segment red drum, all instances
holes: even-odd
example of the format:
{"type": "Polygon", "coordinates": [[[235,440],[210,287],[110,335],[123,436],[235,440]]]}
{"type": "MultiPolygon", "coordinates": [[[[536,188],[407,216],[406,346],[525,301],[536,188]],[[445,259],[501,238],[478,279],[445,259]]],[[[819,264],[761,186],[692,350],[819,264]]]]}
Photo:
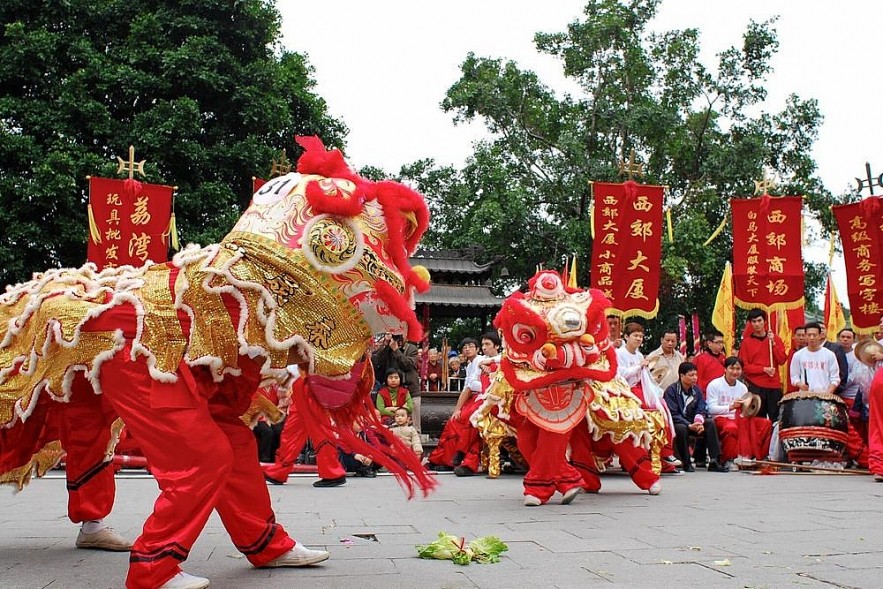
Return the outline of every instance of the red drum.
{"type": "Polygon", "coordinates": [[[848,436],[847,432],[848,416],[845,402],[837,395],[819,392],[798,391],[784,396],[781,401],[779,438],[790,462],[821,461],[843,461],[848,436]]]}

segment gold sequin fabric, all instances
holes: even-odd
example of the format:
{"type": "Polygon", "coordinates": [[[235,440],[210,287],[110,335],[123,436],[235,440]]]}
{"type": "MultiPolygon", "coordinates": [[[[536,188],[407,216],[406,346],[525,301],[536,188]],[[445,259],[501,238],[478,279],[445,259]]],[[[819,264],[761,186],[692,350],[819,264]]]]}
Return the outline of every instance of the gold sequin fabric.
{"type": "MultiPolygon", "coordinates": [[[[220,244],[199,248],[192,246],[179,254],[170,263],[139,268],[126,267],[98,272],[89,264],[79,269],[54,270],[37,276],[32,281],[12,287],[0,299],[0,423],[10,428],[30,415],[41,393],[61,401],[71,396],[72,370],[84,370],[99,393],[100,366],[131,340],[133,356],[148,356],[152,377],[174,382],[180,362],[208,367],[218,381],[228,372],[237,372],[239,356],[263,357],[262,373],[265,382],[283,382],[289,378],[286,368],[289,349],[294,348],[310,362],[310,372],[333,378],[348,376],[352,365],[363,356],[372,338],[367,323],[332,280],[309,264],[300,253],[259,235],[234,231],[220,244]],[[123,313],[130,329],[93,330],[94,325],[113,325],[115,321],[101,321],[107,313],[123,313]],[[182,327],[179,310],[189,319],[182,327]]],[[[29,462],[0,474],[0,481],[25,485],[32,471],[50,468],[58,457],[50,446],[38,450],[29,462]]]]}

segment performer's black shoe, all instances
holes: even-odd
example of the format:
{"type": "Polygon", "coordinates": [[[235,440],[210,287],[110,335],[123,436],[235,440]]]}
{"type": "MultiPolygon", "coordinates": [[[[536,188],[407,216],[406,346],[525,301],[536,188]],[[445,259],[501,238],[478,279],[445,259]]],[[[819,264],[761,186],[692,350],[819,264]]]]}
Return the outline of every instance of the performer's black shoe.
{"type": "Polygon", "coordinates": [[[687,465],[683,467],[683,469],[684,472],[694,472],[695,470],[695,468],[690,464],[687,465]]]}
{"type": "Polygon", "coordinates": [[[369,467],[364,467],[356,470],[354,474],[355,477],[374,478],[378,475],[375,470],[369,467]]]}
{"type": "Polygon", "coordinates": [[[461,451],[457,451],[452,458],[451,464],[455,467],[460,465],[465,457],[465,453],[461,451]]]}
{"type": "Polygon", "coordinates": [[[720,464],[716,461],[713,460],[708,463],[707,470],[710,472],[720,472],[725,473],[730,471],[729,467],[720,464]]]}
{"type": "Polygon", "coordinates": [[[453,471],[456,476],[461,477],[473,476],[475,473],[473,470],[467,467],[461,465],[456,467],[455,467],[453,471]]]}
{"type": "Polygon", "coordinates": [[[329,479],[321,478],[313,483],[313,486],[321,488],[326,487],[334,487],[344,485],[346,482],[346,475],[337,478],[329,479]]]}

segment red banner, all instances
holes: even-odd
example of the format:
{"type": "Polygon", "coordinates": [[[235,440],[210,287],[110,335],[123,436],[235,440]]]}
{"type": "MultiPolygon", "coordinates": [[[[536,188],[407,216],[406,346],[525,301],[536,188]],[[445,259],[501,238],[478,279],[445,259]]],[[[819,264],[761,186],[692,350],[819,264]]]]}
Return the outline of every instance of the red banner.
{"type": "Polygon", "coordinates": [[[844,253],[847,276],[847,287],[852,326],[858,334],[872,334],[878,331],[883,310],[883,197],[870,197],[856,203],[832,207],[839,229],[844,253]]]}
{"type": "Polygon", "coordinates": [[[132,180],[124,180],[90,177],[88,260],[95,263],[99,269],[129,265],[140,267],[149,260],[158,263],[167,261],[172,208],[173,186],[147,184],[132,180]]]}
{"type": "Polygon", "coordinates": [[[801,238],[802,197],[772,197],[765,195],[759,198],[743,199],[731,199],[733,219],[733,262],[735,303],[744,308],[760,308],[767,312],[791,309],[804,306],[804,271],[802,259],[801,238]]]}
{"type": "Polygon", "coordinates": [[[663,187],[640,185],[628,180],[625,184],[594,183],[593,246],[591,277],[591,287],[603,291],[613,304],[612,312],[628,317],[635,315],[647,318],[655,318],[659,307],[658,293],[659,289],[662,237],[663,227],[663,187]]]}

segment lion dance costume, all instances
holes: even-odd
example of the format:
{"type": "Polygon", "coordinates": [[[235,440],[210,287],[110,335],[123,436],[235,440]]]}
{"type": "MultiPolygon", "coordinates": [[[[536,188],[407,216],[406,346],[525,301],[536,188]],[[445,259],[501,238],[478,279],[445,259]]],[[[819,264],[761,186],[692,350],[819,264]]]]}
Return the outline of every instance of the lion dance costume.
{"type": "Polygon", "coordinates": [[[616,352],[609,342],[606,315],[610,303],[600,291],[566,287],[555,271],[540,271],[529,281],[527,293],[516,292],[505,300],[494,324],[501,331],[506,344],[506,352],[479,409],[472,416],[472,422],[486,437],[489,432],[498,441],[501,427],[516,435],[518,448],[530,466],[524,480],[525,505],[545,504],[557,491],[563,495],[562,502],[568,503],[582,490],[596,492],[600,489],[599,466],[614,452],[640,488],[658,492],[659,476],[651,471],[648,450],[652,435],[652,425],[641,408],[641,403],[621,378],[616,377],[616,352]],[[568,444],[571,448],[571,462],[566,457],[568,444]]]}
{"type": "Polygon", "coordinates": [[[273,179],[256,192],[249,208],[221,243],[202,248],[190,246],[167,263],[96,271],[93,265],[37,273],[32,281],[8,288],[0,302],[0,482],[25,486],[34,470],[40,476],[66,453],[72,520],[96,519],[109,513],[114,498],[113,473],[109,465],[119,416],[138,441],[162,490],[131,552],[127,587],[157,587],[176,574],[213,509],[217,510],[236,547],[257,567],[287,552],[295,543],[275,521],[252,434],[239,416],[247,411],[255,390],[264,383],[290,384],[286,364],[297,357],[306,376],[295,385],[316,402],[309,417],[347,448],[370,456],[396,474],[411,495],[416,484],[426,494],[435,484],[410,451],[390,435],[377,447],[367,446],[348,427],[357,420],[376,420],[370,400],[373,372],[367,352],[373,332],[408,332],[411,339],[420,339],[422,330],[412,310],[413,292],[428,289],[428,273],[407,263],[428,224],[428,210],[421,196],[399,183],[366,181],[349,170],[339,150],[326,151],[319,138],[297,138],[305,150],[294,173],[273,179]],[[89,485],[88,502],[77,495],[89,485]]]}

